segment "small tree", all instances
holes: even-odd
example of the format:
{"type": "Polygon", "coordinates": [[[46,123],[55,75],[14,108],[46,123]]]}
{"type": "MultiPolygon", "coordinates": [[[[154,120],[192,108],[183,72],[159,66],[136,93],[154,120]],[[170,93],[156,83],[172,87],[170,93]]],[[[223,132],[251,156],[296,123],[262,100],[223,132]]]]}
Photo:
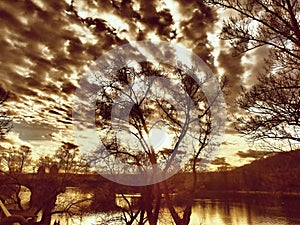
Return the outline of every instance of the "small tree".
{"type": "Polygon", "coordinates": [[[30,165],[32,159],[31,158],[31,154],[32,150],[27,146],[23,145],[19,147],[21,148],[16,149],[15,147],[12,147],[8,149],[3,149],[3,152],[1,152],[1,164],[9,174],[17,173],[21,173],[25,171],[23,170],[30,165]]]}
{"type": "Polygon", "coordinates": [[[41,156],[40,156],[36,163],[38,169],[39,168],[49,168],[57,163],[55,161],[53,157],[54,156],[48,155],[43,155],[41,156]]]}
{"type": "Polygon", "coordinates": [[[73,173],[75,174],[80,173],[84,173],[88,171],[89,167],[85,160],[82,157],[78,148],[78,146],[69,142],[63,142],[62,146],[58,148],[53,158],[55,163],[56,162],[59,169],[64,173],[73,173]]]}
{"type": "Polygon", "coordinates": [[[72,174],[84,173],[88,172],[89,168],[89,166],[84,158],[80,154],[80,152],[77,145],[74,144],[69,142],[63,142],[61,146],[58,148],[53,156],[49,155],[41,155],[37,162],[37,166],[40,167],[48,168],[49,169],[54,166],[57,166],[60,172],[63,173],[74,173],[72,174]]]}
{"type": "Polygon", "coordinates": [[[18,175],[25,172],[28,168],[32,162],[31,155],[31,149],[27,146],[23,145],[17,149],[14,147],[7,149],[2,148],[0,155],[1,171],[1,175],[4,175],[6,182],[1,184],[0,185],[2,190],[1,194],[3,194],[5,198],[9,199],[15,203],[20,210],[24,210],[21,204],[21,200],[20,196],[22,185],[18,179],[18,175]]]}

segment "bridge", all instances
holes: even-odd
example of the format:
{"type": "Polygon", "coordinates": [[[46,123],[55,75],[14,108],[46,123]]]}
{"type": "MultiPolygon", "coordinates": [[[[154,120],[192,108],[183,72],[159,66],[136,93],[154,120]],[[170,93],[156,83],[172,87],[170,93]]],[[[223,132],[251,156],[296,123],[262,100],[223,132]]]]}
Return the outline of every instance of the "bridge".
{"type": "MultiPolygon", "coordinates": [[[[113,182],[98,174],[84,174],[62,173],[52,174],[48,173],[42,174],[23,173],[21,174],[12,174],[11,177],[5,176],[0,176],[0,183],[12,184],[16,184],[24,186],[30,189],[30,190],[34,189],[38,186],[44,184],[50,184],[59,186],[62,188],[72,187],[76,187],[80,189],[89,190],[99,189],[104,188],[109,188],[110,192],[114,192],[114,194],[126,192],[127,193],[135,193],[140,190],[140,187],[129,186],[120,184],[113,182]]],[[[127,175],[128,179],[135,179],[136,176],[132,175],[127,175]]]]}
{"type": "MultiPolygon", "coordinates": [[[[117,209],[116,200],[117,194],[133,194],[145,192],[145,187],[142,187],[122,185],[111,181],[98,174],[83,174],[63,173],[59,173],[58,170],[53,170],[48,173],[43,170],[38,171],[38,173],[15,173],[4,175],[0,175],[0,184],[1,188],[6,186],[10,190],[17,190],[16,186],[25,186],[31,191],[30,202],[30,206],[29,210],[25,210],[23,215],[13,215],[13,217],[7,214],[4,220],[9,219],[18,219],[17,222],[21,219],[27,218],[30,215],[37,215],[37,212],[42,209],[43,215],[42,219],[37,224],[36,222],[30,223],[24,223],[24,224],[37,225],[35,224],[49,225],[51,220],[51,213],[55,206],[56,200],[58,195],[65,192],[67,188],[75,187],[84,192],[92,193],[93,195],[92,201],[90,206],[92,210],[105,211],[113,210],[117,209]]],[[[190,180],[189,174],[177,174],[168,181],[171,185],[169,190],[171,191],[176,188],[178,188],[178,184],[184,187],[184,182],[190,180]]],[[[125,179],[137,179],[137,177],[133,175],[121,175],[125,179]]],[[[5,191],[3,188],[0,194],[0,200],[4,195],[5,191]]],[[[2,221],[0,221],[0,225],[2,225],[2,221]]],[[[22,225],[23,223],[18,223],[22,225]]]]}
{"type": "MultiPolygon", "coordinates": [[[[24,186],[32,190],[36,189],[40,186],[44,186],[49,184],[64,189],[70,187],[75,187],[83,190],[84,191],[90,191],[102,189],[107,189],[113,195],[120,193],[133,194],[141,191],[142,187],[138,186],[130,186],[117,183],[110,180],[99,174],[94,173],[92,174],[83,174],[65,173],[51,172],[49,173],[44,172],[38,173],[15,173],[8,176],[0,175],[0,183],[5,184],[15,184],[24,186]]],[[[170,180],[178,184],[177,180],[189,180],[190,174],[178,174],[173,176],[170,180]]],[[[135,180],[140,178],[140,176],[127,174],[129,175],[119,175],[119,179],[126,180],[135,180]]]]}
{"type": "MultiPolygon", "coordinates": [[[[15,173],[3,175],[0,175],[0,184],[1,188],[0,197],[0,203],[2,214],[0,212],[0,225],[21,225],[36,224],[35,222],[29,224],[26,218],[30,215],[36,215],[36,212],[41,209],[45,215],[51,215],[52,208],[54,209],[56,200],[58,195],[65,192],[67,188],[75,187],[84,192],[88,192],[93,194],[93,198],[91,204],[92,210],[112,210],[116,209],[116,196],[118,193],[131,194],[139,192],[142,187],[134,187],[118,184],[111,181],[98,174],[81,174],[63,173],[53,172],[48,173],[44,172],[34,173],[15,173]],[[31,193],[30,198],[30,209],[24,211],[24,215],[10,213],[5,206],[6,203],[1,201],[1,198],[4,199],[11,195],[11,191],[18,191],[18,186],[23,186],[29,189],[31,193]]],[[[50,224],[51,217],[47,216],[42,222],[36,223],[39,224],[50,224]]]]}
{"type": "MultiPolygon", "coordinates": [[[[53,193],[61,193],[65,192],[67,188],[75,187],[84,192],[89,192],[94,193],[98,200],[104,200],[115,201],[116,194],[120,193],[133,194],[141,191],[141,187],[128,186],[119,184],[111,181],[98,174],[83,174],[61,173],[13,173],[15,174],[4,175],[0,175],[0,184],[8,186],[11,185],[17,185],[26,187],[30,190],[32,195],[33,201],[38,201],[40,197],[44,197],[53,193]]],[[[133,176],[128,175],[133,179],[133,176]]]]}
{"type": "MultiPolygon", "coordinates": [[[[30,190],[32,194],[32,198],[38,198],[48,193],[65,192],[66,188],[75,187],[84,192],[92,192],[99,200],[103,199],[108,199],[114,202],[116,194],[133,194],[140,193],[143,189],[143,187],[137,186],[130,186],[119,184],[109,180],[102,176],[98,174],[84,174],[62,173],[58,173],[58,169],[57,171],[48,173],[44,172],[32,173],[15,173],[8,176],[0,175],[0,184],[11,185],[21,185],[26,187],[30,190]]],[[[182,185],[185,181],[189,180],[189,174],[177,174],[170,179],[170,183],[174,183],[175,185],[180,183],[182,185]]],[[[122,175],[122,179],[138,179],[137,175],[122,175]]]]}

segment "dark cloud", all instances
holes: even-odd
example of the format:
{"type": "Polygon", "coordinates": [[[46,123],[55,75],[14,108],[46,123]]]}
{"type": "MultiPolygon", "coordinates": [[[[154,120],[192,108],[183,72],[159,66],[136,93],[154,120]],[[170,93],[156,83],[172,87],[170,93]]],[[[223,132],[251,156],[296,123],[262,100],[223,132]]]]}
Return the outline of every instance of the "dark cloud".
{"type": "Polygon", "coordinates": [[[57,122],[60,122],[67,125],[72,125],[72,120],[69,118],[66,118],[62,119],[58,119],[57,122]]]}
{"type": "Polygon", "coordinates": [[[75,92],[77,87],[72,83],[70,82],[65,82],[62,86],[62,92],[66,93],[67,94],[71,94],[75,92]]]}
{"type": "Polygon", "coordinates": [[[211,162],[212,165],[221,166],[230,166],[230,164],[226,162],[226,161],[225,157],[218,157],[211,162]]]}
{"type": "Polygon", "coordinates": [[[28,141],[45,140],[50,140],[51,138],[52,133],[54,133],[58,132],[58,128],[54,127],[51,125],[44,123],[30,123],[24,120],[17,122],[15,122],[12,131],[18,133],[19,133],[19,138],[24,141],[28,141]],[[27,131],[30,130],[30,132],[27,131]]]}
{"type": "Polygon", "coordinates": [[[182,37],[179,39],[184,42],[186,41],[191,43],[189,47],[193,49],[194,53],[200,57],[207,63],[213,66],[213,59],[211,53],[214,47],[208,44],[207,33],[214,31],[214,23],[218,20],[216,12],[211,8],[204,5],[198,1],[193,1],[189,2],[180,0],[179,3],[181,12],[185,15],[179,26],[182,28],[182,37]]]}
{"type": "Polygon", "coordinates": [[[139,8],[131,0],[117,1],[106,0],[100,1],[84,1],[76,0],[72,6],[65,1],[50,0],[44,1],[33,0],[21,1],[1,0],[0,5],[0,47],[1,51],[0,60],[0,81],[3,87],[10,92],[10,97],[7,103],[9,113],[17,119],[14,131],[20,134],[20,138],[25,140],[42,139],[60,132],[64,133],[71,130],[72,98],[82,74],[91,61],[95,60],[105,52],[118,45],[137,40],[150,39],[149,33],[158,35],[160,39],[168,41],[174,39],[192,50],[207,62],[211,62],[211,51],[213,47],[208,45],[207,32],[211,32],[214,28],[213,24],[218,19],[215,12],[198,1],[178,1],[180,12],[182,16],[178,30],[174,28],[175,22],[173,12],[162,5],[158,0],[154,1],[143,0],[138,2],[139,8]],[[119,28],[105,16],[111,14],[122,21],[126,28],[119,28]],[[26,130],[35,131],[26,135],[26,130]]]}
{"type": "Polygon", "coordinates": [[[269,47],[267,46],[263,46],[251,51],[251,54],[248,54],[246,57],[247,61],[244,66],[245,66],[245,70],[247,70],[248,76],[245,82],[245,86],[249,87],[257,83],[257,76],[265,70],[266,63],[265,59],[268,59],[270,51],[269,47]]]}
{"type": "Polygon", "coordinates": [[[239,151],[235,154],[241,158],[251,158],[258,159],[263,157],[267,155],[274,154],[274,153],[269,151],[253,150],[250,149],[246,151],[239,151]]]}
{"type": "Polygon", "coordinates": [[[227,84],[225,88],[225,99],[227,103],[229,112],[233,113],[237,112],[237,108],[235,105],[235,101],[241,91],[241,88],[243,84],[243,80],[242,76],[245,70],[242,64],[241,57],[243,56],[239,55],[238,56],[234,55],[235,50],[234,49],[227,46],[223,46],[225,42],[222,42],[221,49],[220,53],[217,60],[218,60],[219,66],[224,69],[225,75],[227,78],[227,84]]]}
{"type": "Polygon", "coordinates": [[[58,115],[62,115],[60,113],[54,110],[49,110],[49,114],[50,113],[58,115]]]}
{"type": "Polygon", "coordinates": [[[232,145],[233,143],[234,142],[224,141],[220,144],[225,145],[232,145]]]}
{"type": "Polygon", "coordinates": [[[232,122],[228,122],[230,123],[227,123],[227,125],[225,129],[225,133],[228,134],[233,135],[237,135],[238,133],[238,132],[235,128],[233,123],[232,122]]]}
{"type": "Polygon", "coordinates": [[[8,101],[13,107],[8,110],[12,115],[25,118],[34,117],[36,121],[44,121],[44,123],[57,123],[58,117],[62,114],[54,113],[43,113],[47,111],[53,112],[51,104],[60,104],[65,101],[70,104],[69,99],[63,96],[63,94],[70,95],[76,88],[72,79],[73,74],[80,74],[89,59],[93,58],[92,54],[101,54],[102,50],[98,52],[90,52],[79,37],[85,38],[77,33],[82,34],[85,27],[79,19],[66,13],[67,3],[63,1],[53,1],[41,2],[37,5],[34,1],[18,1],[13,3],[10,1],[1,1],[0,6],[0,28],[1,34],[0,43],[1,55],[0,78],[2,85],[5,89],[10,91],[10,97],[8,101]]]}

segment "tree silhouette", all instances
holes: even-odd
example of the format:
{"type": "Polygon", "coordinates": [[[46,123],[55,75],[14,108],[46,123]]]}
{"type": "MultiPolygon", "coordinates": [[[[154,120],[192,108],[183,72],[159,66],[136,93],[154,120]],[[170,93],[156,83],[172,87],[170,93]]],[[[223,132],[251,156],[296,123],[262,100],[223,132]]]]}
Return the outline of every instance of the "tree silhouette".
{"type": "Polygon", "coordinates": [[[257,0],[251,0],[242,2],[233,0],[207,0],[206,2],[223,8],[232,10],[233,12],[231,17],[225,21],[222,29],[221,38],[230,42],[238,53],[243,53],[262,46],[267,45],[270,47],[271,53],[280,63],[295,69],[297,64],[299,66],[300,52],[300,31],[299,20],[300,3],[296,0],[273,0],[269,1],[257,0]]]}
{"type": "Polygon", "coordinates": [[[269,1],[255,0],[241,2],[232,0],[209,0],[205,2],[227,9],[232,11],[232,15],[228,20],[224,21],[224,25],[221,34],[221,38],[230,42],[235,49],[237,54],[245,53],[262,46],[267,46],[270,55],[265,60],[265,70],[260,74],[251,74],[257,76],[258,80],[250,89],[244,89],[242,95],[238,98],[237,103],[242,111],[240,115],[236,116],[235,125],[238,131],[248,136],[251,141],[262,140],[273,148],[278,147],[276,143],[280,140],[284,140],[290,143],[293,140],[299,143],[299,99],[300,87],[299,83],[300,67],[300,20],[299,16],[300,6],[300,2],[296,0],[273,0],[269,1]]]}
{"type": "Polygon", "coordinates": [[[48,169],[53,168],[51,167],[56,166],[59,171],[59,172],[64,173],[76,174],[81,173],[87,173],[89,170],[89,166],[86,162],[86,161],[80,153],[78,146],[70,142],[63,142],[61,146],[56,150],[53,156],[49,155],[42,155],[36,162],[38,167],[44,167],[48,169]]]}
{"type": "Polygon", "coordinates": [[[9,199],[16,205],[18,209],[23,210],[23,207],[21,203],[21,199],[20,195],[22,186],[18,179],[18,175],[24,172],[28,169],[32,162],[31,155],[31,149],[27,146],[23,145],[18,148],[12,147],[8,149],[2,148],[0,155],[0,174],[6,178],[6,182],[2,183],[1,186],[3,196],[7,199],[9,199]]]}
{"type": "Polygon", "coordinates": [[[5,112],[2,111],[3,103],[7,100],[8,96],[8,92],[7,92],[3,89],[0,86],[0,138],[4,138],[2,137],[10,130],[12,126],[12,122],[11,118],[8,117],[5,112]]]}
{"type": "Polygon", "coordinates": [[[58,214],[73,215],[73,214],[83,208],[83,205],[92,200],[88,197],[84,197],[78,198],[78,196],[74,199],[69,199],[63,202],[56,204],[57,196],[66,191],[66,187],[68,182],[76,178],[76,174],[81,173],[86,173],[89,168],[85,161],[81,157],[77,146],[68,142],[63,142],[52,157],[48,156],[41,156],[39,160],[37,161],[38,173],[32,177],[29,184],[21,180],[23,176],[26,176],[31,170],[30,166],[34,165],[31,156],[31,149],[27,146],[20,146],[20,148],[12,147],[8,149],[1,149],[0,160],[1,164],[1,180],[6,182],[0,182],[1,192],[1,197],[14,204],[16,213],[30,214],[35,215],[40,215],[41,219],[33,224],[50,224],[52,214],[58,214]],[[24,199],[21,194],[25,186],[30,193],[30,201],[26,204],[21,204],[24,199]],[[50,171],[45,171],[47,167],[50,171]],[[61,176],[58,175],[62,172],[61,176]]]}
{"type": "Polygon", "coordinates": [[[239,107],[244,110],[241,116],[237,116],[236,119],[235,125],[238,131],[248,136],[252,141],[263,140],[269,143],[273,140],[278,141],[284,140],[285,141],[294,141],[299,144],[300,140],[299,132],[300,128],[300,83],[299,76],[293,76],[289,74],[282,74],[275,76],[270,75],[268,76],[264,75],[259,76],[259,83],[255,85],[249,90],[244,90],[243,94],[239,97],[238,102],[239,107]]]}
{"type": "Polygon", "coordinates": [[[31,202],[36,214],[42,213],[42,218],[39,224],[49,224],[51,220],[51,215],[58,214],[62,214],[69,216],[76,214],[84,207],[83,205],[91,200],[89,197],[77,197],[73,199],[69,198],[65,201],[57,203],[57,196],[65,192],[68,182],[76,180],[76,175],[86,173],[89,171],[89,166],[81,156],[77,145],[69,142],[63,142],[61,146],[58,148],[53,156],[43,155],[37,160],[37,165],[39,169],[37,176],[43,181],[37,184],[33,194],[31,196],[31,202]],[[49,173],[45,170],[49,169],[49,173]]]}
{"type": "MultiPolygon", "coordinates": [[[[109,74],[109,79],[100,77],[98,81],[101,85],[96,104],[96,123],[103,148],[98,149],[90,157],[92,164],[98,168],[102,166],[115,173],[142,173],[145,178],[149,178],[149,173],[156,177],[157,165],[162,165],[163,174],[181,167],[183,168],[185,164],[191,164],[190,171],[195,174],[189,188],[185,189],[186,193],[185,198],[181,199],[185,205],[182,217],[175,207],[178,200],[171,197],[171,190],[168,183],[164,181],[143,187],[141,191],[141,196],[138,209],[134,212],[126,211],[129,216],[125,221],[127,225],[137,221],[142,224],[148,223],[152,225],[157,224],[161,205],[164,200],[173,219],[176,224],[185,224],[189,223],[197,180],[196,174],[202,153],[209,143],[214,141],[212,135],[211,107],[200,85],[190,76],[180,68],[172,68],[165,65],[155,66],[149,63],[142,63],[135,67],[128,66],[120,69],[116,72],[109,74]],[[149,140],[153,129],[161,130],[165,127],[169,142],[169,146],[159,146],[149,140]],[[121,166],[116,162],[122,162],[121,166]],[[162,197],[163,193],[165,197],[163,201],[162,197]]],[[[201,85],[205,84],[207,77],[203,77],[201,85]]],[[[193,69],[189,67],[189,72],[196,73],[193,69]]]]}
{"type": "Polygon", "coordinates": [[[80,154],[80,152],[77,145],[74,144],[69,142],[63,142],[63,144],[57,150],[54,155],[53,159],[56,164],[61,172],[66,173],[74,173],[72,174],[84,173],[88,172],[89,166],[80,154]]]}
{"type": "Polygon", "coordinates": [[[24,169],[28,168],[30,165],[32,161],[31,156],[32,150],[27,146],[23,145],[18,148],[12,147],[8,149],[3,149],[3,151],[1,151],[1,166],[5,168],[2,168],[10,174],[19,173],[25,172],[24,171],[24,169]]]}

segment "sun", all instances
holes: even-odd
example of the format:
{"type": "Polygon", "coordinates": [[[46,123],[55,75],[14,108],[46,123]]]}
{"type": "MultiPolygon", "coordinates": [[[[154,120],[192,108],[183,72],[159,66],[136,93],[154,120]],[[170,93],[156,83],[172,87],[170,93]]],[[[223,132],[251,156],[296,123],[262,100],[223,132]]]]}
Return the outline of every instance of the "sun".
{"type": "Polygon", "coordinates": [[[171,140],[170,134],[168,133],[166,128],[152,128],[150,131],[149,135],[149,139],[148,140],[149,144],[153,146],[153,147],[156,151],[161,150],[165,148],[170,148],[171,146],[172,141],[171,140]]]}

